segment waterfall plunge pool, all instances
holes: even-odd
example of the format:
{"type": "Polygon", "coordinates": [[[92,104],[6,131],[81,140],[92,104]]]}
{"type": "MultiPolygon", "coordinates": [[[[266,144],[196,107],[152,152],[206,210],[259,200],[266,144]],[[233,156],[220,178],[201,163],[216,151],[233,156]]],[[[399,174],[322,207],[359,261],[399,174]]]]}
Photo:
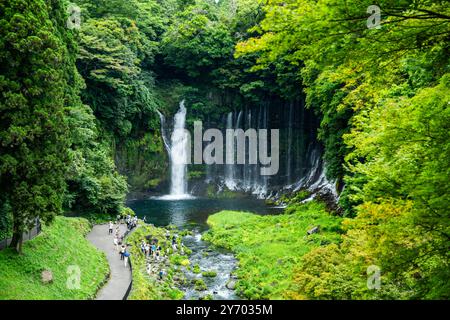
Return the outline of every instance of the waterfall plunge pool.
{"type": "Polygon", "coordinates": [[[249,197],[226,199],[198,198],[172,199],[169,197],[153,198],[142,200],[129,200],[127,204],[136,214],[140,219],[146,218],[146,222],[154,225],[158,227],[165,227],[169,225],[174,225],[181,229],[195,229],[201,232],[207,229],[206,223],[208,216],[223,210],[244,211],[250,212],[261,215],[274,214],[278,214],[282,212],[282,208],[276,208],[266,205],[266,201],[249,197]]]}

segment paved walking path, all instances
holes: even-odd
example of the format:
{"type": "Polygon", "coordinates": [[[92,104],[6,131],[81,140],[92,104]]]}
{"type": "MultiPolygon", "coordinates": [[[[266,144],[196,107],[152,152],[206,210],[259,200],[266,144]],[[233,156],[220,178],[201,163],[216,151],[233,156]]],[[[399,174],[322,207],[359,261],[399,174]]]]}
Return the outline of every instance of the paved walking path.
{"type": "MultiPolygon", "coordinates": [[[[127,289],[128,289],[132,279],[130,267],[124,267],[124,262],[120,258],[119,253],[115,250],[113,242],[114,234],[108,235],[109,226],[106,224],[104,225],[98,225],[94,226],[91,232],[87,235],[87,239],[96,247],[105,253],[110,267],[110,279],[98,293],[96,299],[97,300],[122,300],[126,293],[127,289]]],[[[123,235],[127,230],[126,225],[121,224],[120,227],[120,235],[123,235]]]]}

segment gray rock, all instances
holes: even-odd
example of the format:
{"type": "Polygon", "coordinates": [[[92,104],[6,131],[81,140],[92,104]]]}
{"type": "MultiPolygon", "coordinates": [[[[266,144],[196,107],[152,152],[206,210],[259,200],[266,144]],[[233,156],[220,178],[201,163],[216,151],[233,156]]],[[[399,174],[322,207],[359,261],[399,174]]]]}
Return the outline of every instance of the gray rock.
{"type": "Polygon", "coordinates": [[[307,234],[310,235],[314,234],[319,232],[320,228],[321,227],[317,226],[307,231],[307,234]]]}
{"type": "Polygon", "coordinates": [[[234,280],[229,280],[226,285],[226,287],[230,290],[234,290],[236,286],[236,281],[234,280]]]}
{"type": "Polygon", "coordinates": [[[41,274],[41,280],[43,284],[48,284],[53,282],[53,275],[51,271],[49,270],[43,270],[41,274]]]}

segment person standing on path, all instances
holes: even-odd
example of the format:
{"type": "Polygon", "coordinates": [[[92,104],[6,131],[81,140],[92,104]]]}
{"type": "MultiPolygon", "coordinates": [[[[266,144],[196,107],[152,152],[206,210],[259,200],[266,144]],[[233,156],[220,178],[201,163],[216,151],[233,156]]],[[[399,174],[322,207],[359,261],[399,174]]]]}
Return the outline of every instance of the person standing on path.
{"type": "Polygon", "coordinates": [[[127,267],[128,265],[128,260],[130,256],[130,253],[127,251],[126,250],[123,256],[124,256],[124,266],[127,267]]]}
{"type": "Polygon", "coordinates": [[[116,251],[119,251],[119,240],[117,236],[115,236],[113,241],[114,245],[116,251]]]}
{"type": "Polygon", "coordinates": [[[120,252],[120,260],[124,260],[124,255],[126,251],[126,246],[123,244],[122,244],[120,252]]]}
{"type": "Polygon", "coordinates": [[[145,245],[145,256],[148,257],[150,252],[150,246],[147,242],[145,245]]]}
{"type": "Polygon", "coordinates": [[[109,234],[108,232],[109,235],[113,233],[113,228],[114,226],[111,220],[109,223],[109,234]]]}

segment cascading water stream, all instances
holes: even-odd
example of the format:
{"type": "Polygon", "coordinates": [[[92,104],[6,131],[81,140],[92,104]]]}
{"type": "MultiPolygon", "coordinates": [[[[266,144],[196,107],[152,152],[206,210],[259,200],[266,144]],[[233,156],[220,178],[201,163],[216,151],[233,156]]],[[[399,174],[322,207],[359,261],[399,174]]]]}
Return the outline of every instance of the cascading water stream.
{"type": "MultiPolygon", "coordinates": [[[[236,188],[236,183],[234,179],[234,170],[235,166],[232,164],[226,164],[225,171],[225,183],[226,187],[230,190],[235,190],[236,188]]],[[[227,117],[227,122],[226,129],[233,129],[233,114],[234,113],[230,112],[227,117]]],[[[234,136],[233,139],[233,144],[232,148],[228,148],[226,149],[227,155],[227,159],[230,158],[234,157],[234,150],[235,146],[234,141],[234,136]]]]}
{"type": "Polygon", "coordinates": [[[286,182],[288,186],[292,183],[291,179],[292,167],[292,150],[293,128],[293,105],[292,101],[289,105],[288,117],[287,121],[288,125],[287,132],[287,153],[286,162],[287,160],[286,169],[286,182]]]}
{"type": "Polygon", "coordinates": [[[174,118],[174,127],[172,132],[170,146],[165,134],[165,130],[164,126],[165,120],[164,116],[160,113],[163,139],[170,159],[171,177],[171,181],[170,194],[166,196],[161,197],[161,199],[174,200],[186,199],[191,198],[187,191],[187,162],[189,149],[188,146],[188,138],[185,131],[186,115],[185,101],[184,100],[180,102],[180,107],[174,118]]]}
{"type": "MultiPolygon", "coordinates": [[[[275,176],[264,176],[260,175],[261,164],[248,164],[249,157],[248,142],[245,142],[245,164],[226,164],[222,167],[214,165],[214,170],[208,166],[206,183],[217,183],[218,193],[225,188],[234,191],[241,191],[253,194],[259,198],[265,198],[276,197],[281,190],[291,190],[295,191],[305,188],[315,192],[322,189],[327,189],[334,193],[333,184],[326,180],[324,173],[324,164],[322,160],[322,152],[320,146],[315,139],[315,127],[313,115],[305,111],[301,100],[286,103],[284,108],[272,108],[269,102],[257,107],[248,107],[238,111],[229,113],[222,119],[225,129],[240,129],[244,130],[251,129],[264,129],[279,128],[281,132],[280,164],[279,173],[275,176]]],[[[231,158],[230,154],[237,152],[236,140],[233,140],[233,149],[226,149],[226,157],[231,158]]],[[[256,145],[258,150],[260,146],[256,145]]]]}
{"type": "Polygon", "coordinates": [[[164,145],[169,155],[170,155],[170,146],[167,138],[165,126],[166,126],[166,120],[163,114],[157,110],[156,111],[160,117],[161,129],[161,133],[164,145]]]}

